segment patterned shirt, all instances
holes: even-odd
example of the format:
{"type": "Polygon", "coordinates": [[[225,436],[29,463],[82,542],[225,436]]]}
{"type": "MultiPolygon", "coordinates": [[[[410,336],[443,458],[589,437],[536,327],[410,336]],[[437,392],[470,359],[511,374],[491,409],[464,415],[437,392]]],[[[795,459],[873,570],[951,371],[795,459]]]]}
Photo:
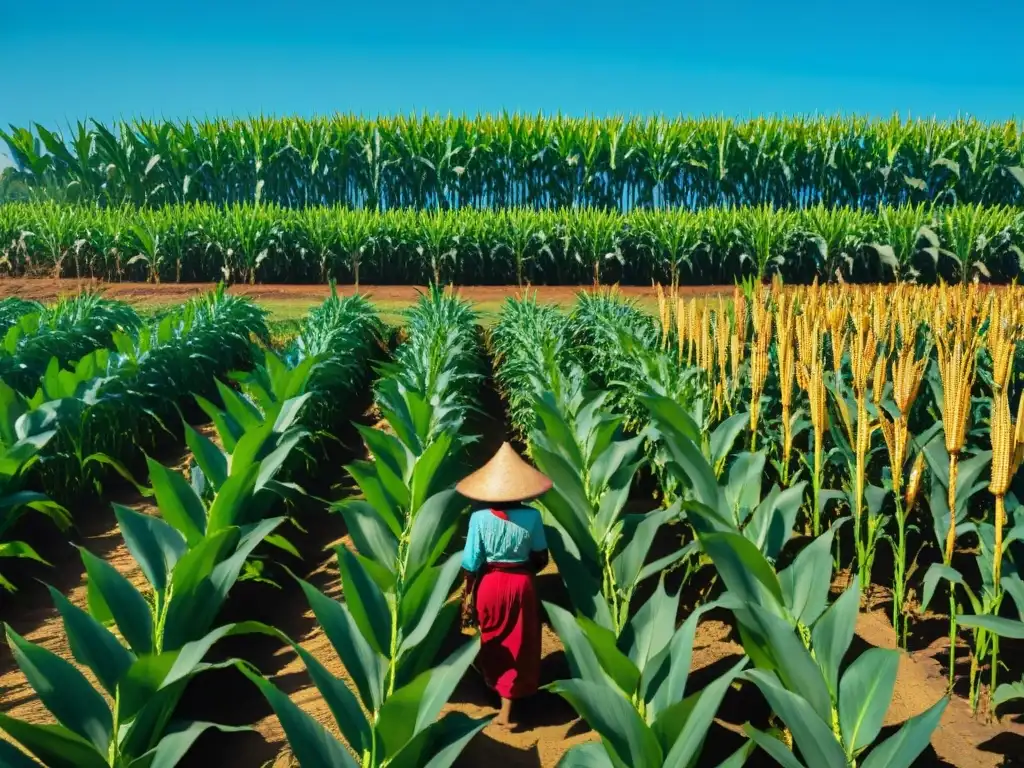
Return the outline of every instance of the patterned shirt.
{"type": "Polygon", "coordinates": [[[547,546],[541,515],[538,510],[530,507],[518,507],[505,510],[509,520],[502,520],[487,508],[474,511],[470,519],[462,566],[467,571],[476,572],[487,562],[516,563],[528,561],[530,551],[544,551],[547,546]]]}

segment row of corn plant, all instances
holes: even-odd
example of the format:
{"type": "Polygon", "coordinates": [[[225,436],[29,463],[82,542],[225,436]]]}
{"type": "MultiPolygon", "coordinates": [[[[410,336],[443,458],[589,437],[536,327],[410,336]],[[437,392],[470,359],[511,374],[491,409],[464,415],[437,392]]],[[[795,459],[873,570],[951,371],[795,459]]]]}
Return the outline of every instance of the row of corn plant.
{"type": "MultiPolygon", "coordinates": [[[[985,290],[977,286],[917,288],[817,287],[788,289],[776,286],[738,291],[730,307],[718,308],[715,301],[680,300],[667,293],[660,304],[663,347],[677,347],[680,366],[696,366],[720,391],[736,390],[731,405],[749,403],[751,446],[760,440],[769,450],[769,475],[790,488],[808,478],[811,491],[796,522],[817,536],[840,516],[849,515],[853,566],[865,591],[871,588],[874,562],[880,545],[892,550],[892,619],[900,643],[905,645],[916,602],[923,611],[941,582],[949,584],[950,649],[949,671],[952,688],[959,639],[956,616],[963,613],[960,594],[976,614],[999,616],[1006,572],[1021,555],[1013,528],[1018,512],[1020,417],[1011,418],[1021,400],[1020,356],[1021,324],[1019,289],[985,290]],[[750,320],[734,324],[727,344],[717,328],[745,315],[750,320]],[[963,557],[970,552],[981,553],[976,572],[963,557]]],[[[976,709],[982,702],[982,673],[988,665],[988,692],[998,689],[998,636],[971,628],[970,699],[976,709]]],[[[731,404],[725,398],[713,416],[724,420],[731,404]]]]}
{"type": "Polygon", "coordinates": [[[52,358],[37,381],[33,402],[56,401],[58,410],[57,437],[49,447],[40,471],[43,489],[64,503],[101,492],[105,468],[111,468],[131,480],[133,471],[143,467],[143,453],[151,453],[170,441],[179,443],[183,435],[179,426],[181,411],[196,412],[191,395],[214,396],[216,377],[224,377],[232,370],[252,367],[252,339],[268,339],[264,312],[245,299],[218,291],[198,296],[133,332],[115,331],[110,338],[110,348],[100,348],[63,367],[59,358],[52,358]]]}
{"type": "MultiPolygon", "coordinates": [[[[669,466],[686,490],[684,508],[697,534],[701,549],[711,561],[726,591],[718,600],[703,607],[722,606],[732,611],[747,657],[728,674],[726,681],[736,677],[759,688],[774,714],[785,725],[774,735],[745,724],[746,735],[781,765],[864,766],[911,766],[926,746],[947,703],[945,699],[903,725],[899,732],[878,743],[884,714],[894,693],[899,651],[872,648],[848,665],[843,663],[849,649],[860,604],[858,579],[830,606],[828,600],[832,583],[832,543],[838,524],[802,548],[788,566],[776,572],[777,554],[786,546],[794,520],[784,518],[779,525],[750,526],[763,531],[759,537],[735,529],[728,485],[717,482],[713,465],[702,455],[699,427],[678,403],[669,398],[652,393],[641,396],[672,458],[669,466]],[[742,670],[748,660],[754,669],[742,670]]],[[[743,455],[735,458],[734,465],[743,462],[743,455]]]]}
{"type": "Polygon", "coordinates": [[[793,284],[835,280],[936,282],[981,279],[1004,283],[1021,276],[1024,223],[1017,207],[966,205],[948,208],[913,205],[881,208],[875,212],[818,206],[799,211],[766,207],[619,212],[598,208],[547,210],[395,210],[375,212],[338,207],[291,209],[265,204],[213,205],[191,204],[149,209],[85,206],[42,202],[0,204],[0,273],[161,282],[326,282],[332,278],[351,283],[415,284],[449,282],[468,284],[567,284],[606,283],[726,284],[748,277],[765,278],[777,274],[793,284]]]}
{"type": "MultiPolygon", "coordinates": [[[[669,466],[682,489],[683,507],[704,551],[728,589],[722,600],[703,605],[676,629],[680,593],[670,596],[662,584],[644,605],[630,612],[627,591],[624,614],[614,615],[624,592],[606,586],[632,586],[628,579],[615,583],[626,571],[622,563],[641,565],[660,521],[658,512],[639,515],[618,530],[612,550],[621,548],[600,588],[589,567],[604,555],[589,551],[596,522],[615,513],[616,503],[603,498],[592,521],[587,519],[587,492],[602,481],[585,462],[551,461],[548,451],[577,444],[571,431],[551,417],[556,399],[547,393],[537,399],[539,429],[531,436],[531,452],[554,480],[554,489],[539,500],[550,521],[552,547],[575,614],[555,605],[544,606],[567,650],[572,678],[552,685],[601,736],[601,742],[572,749],[563,759],[563,765],[697,765],[707,732],[730,685],[739,679],[757,686],[785,725],[781,732],[788,744],[747,724],[748,742],[721,765],[741,766],[756,744],[783,765],[911,765],[927,744],[946,703],[944,699],[887,740],[875,745],[895,683],[897,652],[874,649],[840,675],[841,663],[851,642],[860,598],[856,586],[831,609],[827,601],[832,580],[831,529],[776,577],[773,564],[791,538],[804,486],[773,490],[765,502],[757,503],[748,525],[737,521],[737,494],[760,496],[765,454],[741,454],[733,460],[728,484],[720,484],[699,428],[678,401],[661,395],[640,396],[671,458],[669,466]],[[723,676],[684,698],[694,635],[701,614],[719,606],[735,612],[748,655],[723,676]],[[866,683],[877,678],[879,665],[884,669],[882,684],[875,690],[866,683]],[[756,466],[744,477],[732,473],[756,466]],[[752,585],[749,572],[766,586],[752,585]],[[821,637],[815,654],[815,631],[821,637]]],[[[600,398],[593,400],[594,417],[613,433],[619,426],[600,398]]],[[[681,556],[681,550],[644,568],[656,575],[681,556]]],[[[674,517],[681,513],[678,504],[664,511],[674,517]]],[[[595,535],[598,550],[608,541],[595,535]]]]}
{"type": "Polygon", "coordinates": [[[630,513],[626,506],[643,458],[644,434],[627,434],[626,419],[610,407],[611,392],[597,390],[576,357],[568,318],[527,298],[508,301],[490,338],[496,355],[496,380],[511,405],[513,423],[527,440],[529,453],[537,465],[553,481],[553,488],[538,501],[548,515],[549,545],[575,609],[616,637],[628,630],[633,595],[641,582],[680,561],[687,553],[684,549],[647,563],[649,550],[660,528],[678,518],[678,504],[647,514],[630,513]]]}
{"type": "Polygon", "coordinates": [[[407,315],[407,337],[396,353],[395,363],[385,365],[376,388],[377,404],[386,429],[359,427],[372,460],[354,462],[346,468],[360,493],[336,506],[346,521],[354,546],[337,548],[344,602],[336,602],[305,581],[300,582],[313,611],[350,676],[350,683],[334,677],[318,660],[293,641],[281,635],[303,659],[318,690],[330,704],[342,740],[338,740],[254,669],[244,669],[280,717],[293,754],[302,765],[383,766],[451,765],[467,742],[489,722],[456,713],[439,714],[476,655],[479,640],[468,642],[438,664],[435,657],[458,611],[458,603],[450,601],[460,566],[462,552],[446,555],[465,505],[450,488],[465,463],[464,449],[472,440],[465,425],[477,401],[482,360],[475,315],[463,301],[434,288],[407,315]]]}
{"type": "Polygon", "coordinates": [[[76,296],[62,298],[50,306],[29,309],[32,305],[18,301],[5,300],[4,322],[7,326],[0,351],[0,374],[7,383],[27,395],[32,394],[51,359],[56,358],[60,365],[67,365],[94,350],[113,347],[114,333],[133,333],[141,327],[141,319],[128,304],[103,298],[98,292],[84,292],[76,296]]]}
{"type": "MultiPolygon", "coordinates": [[[[149,583],[147,591],[138,590],[108,564],[82,549],[89,580],[88,610],[79,609],[51,589],[77,661],[91,670],[112,702],[112,706],[69,663],[8,631],[8,638],[20,666],[58,724],[42,728],[5,717],[0,727],[47,765],[175,765],[205,730],[235,731],[239,728],[173,720],[175,708],[188,681],[198,672],[243,662],[231,660],[210,664],[202,660],[214,644],[226,636],[254,632],[278,635],[272,628],[249,622],[210,629],[233,583],[259,573],[260,545],[274,545],[294,554],[294,548],[276,531],[285,518],[272,516],[283,501],[294,498],[303,489],[283,477],[291,459],[310,435],[302,422],[309,419],[307,403],[318,413],[338,406],[325,402],[336,395],[354,397],[366,381],[379,322],[364,302],[331,297],[307,323],[290,366],[268,353],[254,373],[234,376],[243,384],[240,392],[216,381],[217,403],[196,394],[197,405],[212,419],[217,432],[217,443],[184,422],[185,436],[194,457],[188,477],[148,459],[150,481],[161,516],[148,516],[115,505],[115,513],[127,545],[149,583]],[[72,707],[50,693],[57,690],[74,692],[81,701],[72,707]],[[106,627],[116,625],[121,641],[106,627]],[[363,371],[354,371],[360,353],[363,371]]],[[[227,334],[238,332],[222,326],[219,355],[224,365],[236,360],[227,334]]],[[[214,308],[217,296],[185,308],[189,317],[214,308]]],[[[6,744],[4,758],[20,765],[26,758],[6,744]]],[[[195,348],[191,354],[213,360],[218,351],[195,348]]],[[[161,328],[179,328],[171,314],[160,322],[161,328]]]]}
{"type": "MultiPolygon", "coordinates": [[[[24,558],[47,564],[30,544],[10,538],[15,525],[22,516],[33,511],[49,516],[62,531],[71,523],[67,511],[44,494],[28,487],[32,468],[40,463],[40,454],[56,433],[57,413],[53,403],[42,403],[35,406],[4,382],[0,380],[0,558],[24,558]]],[[[0,588],[15,592],[15,585],[0,573],[0,588]]]]}
{"type": "Polygon", "coordinates": [[[542,207],[674,208],[761,204],[800,208],[818,203],[867,207],[908,201],[1020,203],[1024,181],[1024,139],[1019,122],[820,116],[764,116],[747,119],[638,116],[600,118],[503,113],[496,115],[333,116],[241,119],[80,121],[60,129],[37,124],[0,131],[16,167],[4,172],[9,194],[46,194],[64,199],[145,205],[193,201],[224,203],[265,201],[292,207],[332,204],[369,208],[542,207]]]}
{"type": "MultiPolygon", "coordinates": [[[[94,675],[96,686],[67,660],[19,636],[10,626],[5,631],[16,662],[56,723],[46,726],[0,714],[0,728],[27,752],[47,766],[175,766],[202,733],[212,728],[233,732],[240,729],[210,723],[175,720],[175,708],[191,678],[204,671],[237,663],[233,660],[212,664],[203,660],[217,641],[235,634],[271,631],[257,624],[214,625],[221,607],[255,549],[266,540],[287,546],[273,533],[285,518],[268,516],[277,502],[294,491],[276,478],[290,453],[306,433],[295,421],[306,395],[301,394],[261,411],[237,394],[225,398],[226,409],[214,418],[223,448],[189,427],[189,443],[201,471],[189,477],[149,459],[149,477],[160,515],[146,515],[116,504],[114,510],[126,545],[146,580],[144,587],[137,587],[111,565],[82,547],[81,555],[88,578],[87,608],[75,606],[55,588],[50,591],[63,622],[74,659],[94,675]]],[[[35,764],[21,751],[4,741],[2,758],[11,765],[35,764]]],[[[312,364],[297,369],[289,388],[300,392],[312,364]]]]}

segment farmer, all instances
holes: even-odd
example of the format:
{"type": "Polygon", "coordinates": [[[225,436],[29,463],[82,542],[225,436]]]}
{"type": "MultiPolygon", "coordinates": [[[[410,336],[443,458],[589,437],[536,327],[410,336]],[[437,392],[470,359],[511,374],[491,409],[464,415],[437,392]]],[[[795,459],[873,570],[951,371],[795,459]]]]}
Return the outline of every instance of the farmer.
{"type": "Polygon", "coordinates": [[[461,481],[456,487],[459,494],[479,504],[471,515],[462,566],[466,572],[466,596],[463,608],[463,623],[479,625],[482,643],[477,662],[485,681],[501,698],[501,710],[494,723],[501,727],[510,727],[511,701],[528,696],[538,690],[541,642],[539,607],[533,576],[545,567],[548,561],[547,545],[540,512],[524,503],[541,495],[551,487],[551,481],[524,461],[508,443],[504,443],[494,457],[484,466],[461,481]]]}

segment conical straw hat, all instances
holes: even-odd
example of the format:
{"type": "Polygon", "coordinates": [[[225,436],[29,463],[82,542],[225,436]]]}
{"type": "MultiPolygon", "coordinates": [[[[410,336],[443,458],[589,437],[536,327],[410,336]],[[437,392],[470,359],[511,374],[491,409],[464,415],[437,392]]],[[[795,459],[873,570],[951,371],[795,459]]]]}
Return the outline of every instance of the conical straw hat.
{"type": "Polygon", "coordinates": [[[456,486],[456,490],[466,498],[476,501],[491,503],[506,503],[531,499],[541,495],[551,488],[552,484],[548,478],[523,460],[509,443],[505,442],[498,451],[483,467],[466,477],[456,486]]]}

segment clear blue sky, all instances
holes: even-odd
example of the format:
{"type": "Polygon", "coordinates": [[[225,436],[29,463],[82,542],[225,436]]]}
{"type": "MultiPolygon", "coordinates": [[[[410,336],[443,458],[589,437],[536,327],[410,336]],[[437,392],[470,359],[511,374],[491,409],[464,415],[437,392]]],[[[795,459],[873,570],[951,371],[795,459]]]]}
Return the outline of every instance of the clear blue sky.
{"type": "Polygon", "coordinates": [[[9,0],[0,6],[0,125],[39,122],[55,128],[84,117],[199,117],[208,115],[361,113],[497,111],[501,109],[605,115],[610,113],[727,114],[846,112],[950,117],[965,113],[992,120],[1024,115],[1024,4],[1018,0],[928,1],[826,0],[791,2],[613,2],[567,3],[520,0],[516,3],[313,2],[234,2],[181,0],[159,3],[9,0]]]}

